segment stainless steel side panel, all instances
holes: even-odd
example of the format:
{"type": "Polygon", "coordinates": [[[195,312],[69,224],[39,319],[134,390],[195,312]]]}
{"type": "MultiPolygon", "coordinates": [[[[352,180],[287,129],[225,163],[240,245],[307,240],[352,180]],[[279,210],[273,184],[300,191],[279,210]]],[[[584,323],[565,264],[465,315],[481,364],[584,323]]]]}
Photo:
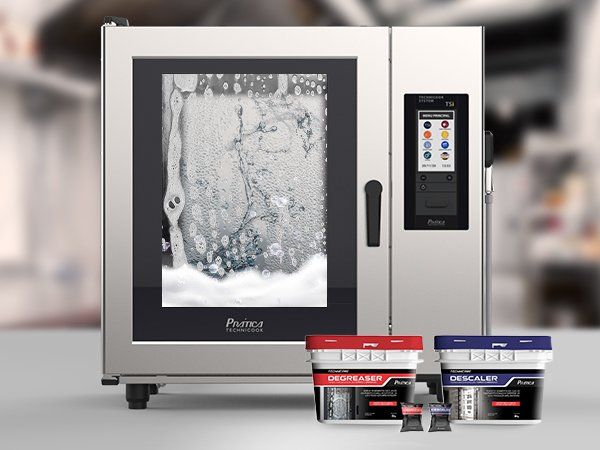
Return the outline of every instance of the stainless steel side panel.
{"type": "Polygon", "coordinates": [[[433,336],[437,334],[482,334],[484,324],[484,215],[483,91],[483,27],[424,28],[420,27],[404,28],[393,28],[391,41],[392,69],[391,74],[392,96],[392,225],[391,230],[392,252],[392,330],[394,334],[422,334],[424,339],[424,363],[419,366],[419,374],[440,373],[433,348],[433,336]],[[465,231],[430,231],[404,230],[404,187],[403,183],[404,165],[404,94],[469,94],[469,229],[465,231]]]}
{"type": "Polygon", "coordinates": [[[134,344],[132,339],[132,62],[135,57],[197,58],[357,58],[358,84],[358,169],[357,178],[358,240],[356,249],[358,257],[358,334],[387,334],[389,311],[389,207],[387,191],[389,184],[389,131],[388,127],[389,85],[389,33],[387,28],[192,28],[159,28],[103,27],[103,344],[103,373],[109,375],[307,375],[310,370],[302,342],[278,342],[257,344],[175,343],[156,343],[134,344]],[[381,246],[368,248],[366,240],[364,184],[371,179],[377,179],[383,184],[381,246]]]}

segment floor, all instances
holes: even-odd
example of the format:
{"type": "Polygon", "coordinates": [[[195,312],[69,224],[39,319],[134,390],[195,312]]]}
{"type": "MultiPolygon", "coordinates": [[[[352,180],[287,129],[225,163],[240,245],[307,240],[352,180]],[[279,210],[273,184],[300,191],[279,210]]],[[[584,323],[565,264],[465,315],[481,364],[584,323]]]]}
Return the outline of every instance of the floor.
{"type": "MultiPolygon", "coordinates": [[[[597,437],[600,394],[594,377],[598,372],[598,359],[590,354],[586,359],[585,349],[600,341],[600,331],[588,331],[553,333],[555,360],[548,368],[544,406],[543,423],[531,426],[484,426],[454,425],[452,433],[399,433],[399,426],[339,426],[318,424],[315,418],[311,385],[167,385],[157,396],[153,396],[147,410],[132,411],[126,408],[123,386],[100,386],[100,333],[96,330],[72,331],[0,331],[0,347],[3,393],[0,402],[0,447],[10,449],[106,449],[110,448],[227,449],[240,448],[279,449],[367,449],[397,449],[404,445],[421,448],[454,449],[476,448],[478,441],[487,450],[511,447],[568,448],[579,442],[588,442],[597,437]]],[[[425,402],[435,400],[423,394],[417,397],[425,402]]],[[[424,416],[423,425],[428,428],[429,416],[424,416]]],[[[424,387],[419,385],[418,392],[425,392],[424,387]]]]}

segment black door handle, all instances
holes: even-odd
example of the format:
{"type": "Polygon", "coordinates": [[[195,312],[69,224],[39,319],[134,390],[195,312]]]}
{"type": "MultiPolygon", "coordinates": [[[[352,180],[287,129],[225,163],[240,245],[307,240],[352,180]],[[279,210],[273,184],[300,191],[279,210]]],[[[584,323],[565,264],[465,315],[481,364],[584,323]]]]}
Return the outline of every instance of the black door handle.
{"type": "Polygon", "coordinates": [[[380,182],[376,180],[372,180],[366,183],[365,188],[367,204],[367,245],[370,247],[375,247],[380,246],[381,205],[381,195],[383,188],[380,182]]]}

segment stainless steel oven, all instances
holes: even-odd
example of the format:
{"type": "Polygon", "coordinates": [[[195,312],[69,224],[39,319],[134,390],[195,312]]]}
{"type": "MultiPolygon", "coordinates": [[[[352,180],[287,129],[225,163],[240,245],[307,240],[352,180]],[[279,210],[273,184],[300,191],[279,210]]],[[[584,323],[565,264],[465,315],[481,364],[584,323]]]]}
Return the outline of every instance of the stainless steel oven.
{"type": "Polygon", "coordinates": [[[483,28],[459,28],[165,28],[117,26],[121,21],[112,18],[102,27],[103,157],[103,384],[126,383],[130,405],[143,407],[150,388],[160,383],[309,381],[303,338],[308,334],[423,334],[427,347],[421,380],[435,382],[431,336],[441,333],[480,334],[486,332],[486,174],[483,133],[483,28]]]}

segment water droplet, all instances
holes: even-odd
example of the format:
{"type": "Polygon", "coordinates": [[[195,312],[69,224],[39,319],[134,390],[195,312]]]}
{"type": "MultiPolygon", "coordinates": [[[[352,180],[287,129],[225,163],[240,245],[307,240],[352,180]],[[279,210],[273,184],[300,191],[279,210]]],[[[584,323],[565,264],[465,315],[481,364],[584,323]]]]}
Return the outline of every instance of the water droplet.
{"type": "Polygon", "coordinates": [[[223,237],[222,235],[221,242],[224,247],[226,247],[229,243],[229,237],[228,235],[224,235],[223,237]]]}
{"type": "Polygon", "coordinates": [[[216,251],[218,249],[218,245],[216,243],[212,243],[212,246],[211,244],[213,251],[216,251]]]}
{"type": "Polygon", "coordinates": [[[291,79],[293,83],[296,83],[297,81],[297,76],[295,75],[293,75],[291,79]]]}
{"type": "Polygon", "coordinates": [[[219,276],[223,276],[225,275],[225,271],[221,266],[218,270],[218,274],[219,276]]]}
{"type": "Polygon", "coordinates": [[[296,95],[300,95],[302,91],[301,90],[300,86],[296,86],[294,90],[294,92],[296,95]]]}
{"type": "Polygon", "coordinates": [[[294,248],[290,248],[288,252],[290,256],[294,256],[295,252],[295,249],[294,248]]]}
{"type": "Polygon", "coordinates": [[[204,92],[204,96],[207,97],[211,97],[213,96],[213,92],[211,88],[209,87],[207,87],[204,92]]]}
{"type": "Polygon", "coordinates": [[[317,80],[321,81],[323,79],[323,75],[322,74],[318,74],[317,76],[317,80]]]}
{"type": "Polygon", "coordinates": [[[271,203],[272,204],[279,208],[283,208],[287,205],[289,201],[286,197],[273,195],[270,199],[271,203]]]}
{"type": "Polygon", "coordinates": [[[194,237],[197,233],[197,226],[195,222],[191,222],[189,228],[189,235],[190,237],[194,237]]]}
{"type": "Polygon", "coordinates": [[[208,251],[206,254],[206,258],[208,263],[211,263],[213,260],[213,253],[212,251],[208,251]]]}
{"type": "Polygon", "coordinates": [[[216,259],[215,257],[215,262],[217,265],[221,265],[222,262],[222,258],[219,256],[218,255],[216,259]]]}
{"type": "Polygon", "coordinates": [[[223,74],[217,74],[217,78],[220,79],[223,77],[223,74]]]}
{"type": "Polygon", "coordinates": [[[253,94],[253,92],[250,88],[247,92],[248,97],[251,98],[252,98],[253,94]]]}
{"type": "Polygon", "coordinates": [[[227,82],[224,82],[223,85],[223,89],[226,90],[227,90],[229,86],[227,82]]]}
{"type": "Polygon", "coordinates": [[[233,87],[235,94],[239,94],[241,91],[242,90],[240,84],[236,82],[233,87]]]}
{"type": "Polygon", "coordinates": [[[209,222],[212,227],[216,227],[217,225],[216,211],[214,210],[210,210],[209,213],[209,222]]]}
{"type": "Polygon", "coordinates": [[[240,79],[240,74],[235,74],[234,77],[237,81],[238,80],[240,79]]]}
{"type": "Polygon", "coordinates": [[[266,278],[269,278],[270,276],[270,271],[266,269],[262,271],[262,276],[266,278]]]}
{"type": "Polygon", "coordinates": [[[194,238],[195,243],[195,247],[198,252],[198,253],[203,254],[206,250],[206,242],[203,235],[196,235],[194,238]]]}
{"type": "Polygon", "coordinates": [[[219,269],[219,268],[216,263],[215,265],[214,263],[212,264],[210,264],[209,269],[210,273],[213,274],[217,273],[219,269]]]}
{"type": "Polygon", "coordinates": [[[268,246],[268,251],[270,255],[276,256],[280,253],[282,252],[282,248],[280,244],[276,242],[268,246]]]}
{"type": "Polygon", "coordinates": [[[316,89],[318,94],[321,94],[322,93],[322,89],[321,85],[317,85],[316,89]]]}
{"type": "Polygon", "coordinates": [[[315,89],[316,85],[315,81],[311,81],[310,85],[313,89],[314,87],[315,89]]]}
{"type": "Polygon", "coordinates": [[[202,262],[200,261],[199,261],[196,266],[199,271],[203,271],[204,270],[204,266],[202,262]]]}

